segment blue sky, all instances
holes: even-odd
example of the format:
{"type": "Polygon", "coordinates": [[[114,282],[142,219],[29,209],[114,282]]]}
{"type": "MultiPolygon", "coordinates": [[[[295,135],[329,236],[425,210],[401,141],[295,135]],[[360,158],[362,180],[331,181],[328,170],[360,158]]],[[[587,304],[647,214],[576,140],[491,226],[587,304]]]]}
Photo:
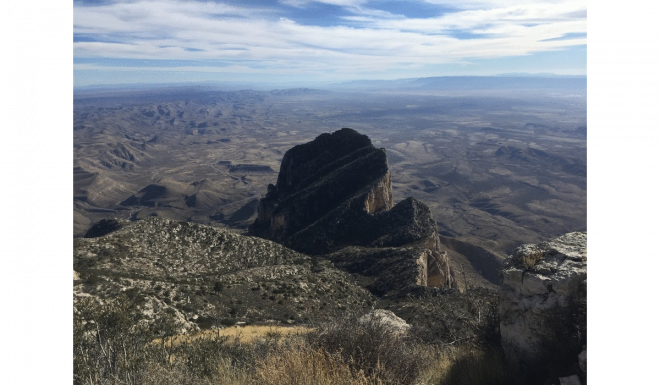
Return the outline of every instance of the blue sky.
{"type": "Polygon", "coordinates": [[[388,79],[456,75],[489,75],[513,72],[571,74],[586,75],[587,1],[543,0],[525,2],[505,0],[468,0],[460,2],[445,0],[396,0],[374,1],[365,0],[193,1],[169,0],[84,0],[74,2],[73,27],[74,85],[216,81],[289,82],[304,84],[315,84],[363,79],[388,79]]]}

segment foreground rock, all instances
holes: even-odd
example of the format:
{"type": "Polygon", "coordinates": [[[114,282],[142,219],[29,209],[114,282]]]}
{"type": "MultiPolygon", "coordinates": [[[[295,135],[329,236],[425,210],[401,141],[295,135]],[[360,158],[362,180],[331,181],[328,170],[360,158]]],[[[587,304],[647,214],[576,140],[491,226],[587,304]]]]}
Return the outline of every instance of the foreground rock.
{"type": "MultiPolygon", "coordinates": [[[[293,148],[284,155],[277,184],[268,186],[268,194],[259,202],[258,217],[249,229],[250,234],[273,240],[298,251],[313,255],[321,255],[344,250],[343,254],[359,249],[345,249],[348,245],[370,248],[397,247],[416,247],[428,250],[408,253],[406,258],[390,259],[393,269],[400,270],[410,266],[413,270],[402,274],[407,278],[404,285],[417,286],[451,287],[455,285],[449,264],[439,242],[436,224],[428,207],[415,199],[409,198],[394,205],[392,199],[391,176],[388,168],[385,150],[375,148],[368,137],[346,128],[330,134],[322,134],[313,141],[293,148]]],[[[363,256],[375,256],[376,252],[362,252],[363,256]]],[[[356,258],[340,257],[342,262],[356,258]]]]}
{"type": "Polygon", "coordinates": [[[501,273],[502,285],[500,292],[500,309],[502,346],[507,357],[518,363],[525,373],[545,372],[552,376],[562,377],[575,374],[578,358],[583,346],[586,342],[586,298],[587,262],[586,233],[575,232],[567,234],[551,241],[535,245],[524,245],[516,249],[511,257],[505,261],[505,266],[501,273]]]}

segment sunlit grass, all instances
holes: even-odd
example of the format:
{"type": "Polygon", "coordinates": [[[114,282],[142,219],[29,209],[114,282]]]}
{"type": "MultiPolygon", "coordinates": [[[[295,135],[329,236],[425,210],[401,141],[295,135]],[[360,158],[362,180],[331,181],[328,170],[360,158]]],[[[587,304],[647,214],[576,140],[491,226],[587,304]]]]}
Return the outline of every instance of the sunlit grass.
{"type": "MultiPolygon", "coordinates": [[[[287,326],[265,325],[248,325],[244,326],[234,326],[221,329],[209,329],[177,336],[173,337],[174,346],[183,342],[189,342],[197,340],[201,338],[209,338],[213,340],[218,340],[228,338],[227,342],[234,342],[249,343],[259,338],[272,338],[279,339],[286,336],[303,334],[311,332],[312,328],[301,326],[287,326]]],[[[160,343],[161,339],[159,338],[154,340],[155,343],[160,343]]],[[[169,337],[167,342],[169,345],[169,337]]]]}

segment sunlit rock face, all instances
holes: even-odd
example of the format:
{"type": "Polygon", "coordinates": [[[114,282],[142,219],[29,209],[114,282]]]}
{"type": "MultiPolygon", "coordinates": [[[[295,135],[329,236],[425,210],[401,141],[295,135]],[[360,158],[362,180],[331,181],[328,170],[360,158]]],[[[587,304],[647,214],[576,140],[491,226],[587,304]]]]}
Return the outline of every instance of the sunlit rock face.
{"type": "MultiPolygon", "coordinates": [[[[268,186],[268,194],[259,202],[258,217],[249,229],[250,234],[279,242],[294,250],[312,255],[322,255],[338,251],[349,246],[358,246],[372,248],[395,247],[416,247],[426,249],[408,253],[406,258],[396,258],[396,262],[410,267],[411,285],[443,287],[451,287],[455,285],[449,262],[438,241],[437,226],[427,205],[413,198],[408,198],[394,205],[392,197],[392,177],[389,170],[385,150],[375,148],[368,137],[348,128],[329,134],[322,134],[311,142],[293,147],[283,157],[277,184],[268,186]]],[[[360,253],[365,257],[372,257],[374,253],[360,253]]]]}

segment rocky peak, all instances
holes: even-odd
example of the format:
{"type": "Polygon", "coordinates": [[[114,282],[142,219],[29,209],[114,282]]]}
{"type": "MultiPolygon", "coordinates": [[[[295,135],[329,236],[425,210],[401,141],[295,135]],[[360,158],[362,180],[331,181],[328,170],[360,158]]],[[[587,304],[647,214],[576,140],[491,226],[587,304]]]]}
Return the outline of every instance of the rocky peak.
{"type": "Polygon", "coordinates": [[[331,134],[325,133],[318,136],[314,141],[297,146],[287,151],[282,160],[281,168],[276,187],[281,199],[285,198],[289,195],[306,187],[310,184],[335,170],[344,166],[363,156],[385,151],[375,149],[368,137],[348,128],[344,128],[331,134]]]}
{"type": "MultiPolygon", "coordinates": [[[[416,284],[444,287],[454,285],[446,254],[442,251],[438,240],[437,227],[430,210],[425,204],[413,198],[407,198],[394,206],[392,196],[392,183],[385,150],[375,148],[368,137],[348,128],[329,134],[322,134],[313,141],[290,149],[284,156],[276,185],[269,185],[267,195],[259,202],[258,217],[249,229],[250,234],[276,241],[294,250],[312,255],[322,255],[335,252],[349,246],[357,246],[373,248],[414,246],[425,248],[428,252],[411,251],[407,257],[419,262],[405,265],[418,267],[415,280],[416,284]]],[[[379,253],[361,253],[370,257],[379,253]]]]}
{"type": "Polygon", "coordinates": [[[250,227],[250,234],[281,242],[322,218],[335,208],[348,200],[358,199],[360,208],[372,214],[392,207],[391,181],[384,149],[375,149],[368,137],[347,128],[331,134],[322,134],[311,142],[294,147],[285,153],[276,185],[269,185],[266,197],[261,200],[258,209],[258,218],[250,227]]]}

